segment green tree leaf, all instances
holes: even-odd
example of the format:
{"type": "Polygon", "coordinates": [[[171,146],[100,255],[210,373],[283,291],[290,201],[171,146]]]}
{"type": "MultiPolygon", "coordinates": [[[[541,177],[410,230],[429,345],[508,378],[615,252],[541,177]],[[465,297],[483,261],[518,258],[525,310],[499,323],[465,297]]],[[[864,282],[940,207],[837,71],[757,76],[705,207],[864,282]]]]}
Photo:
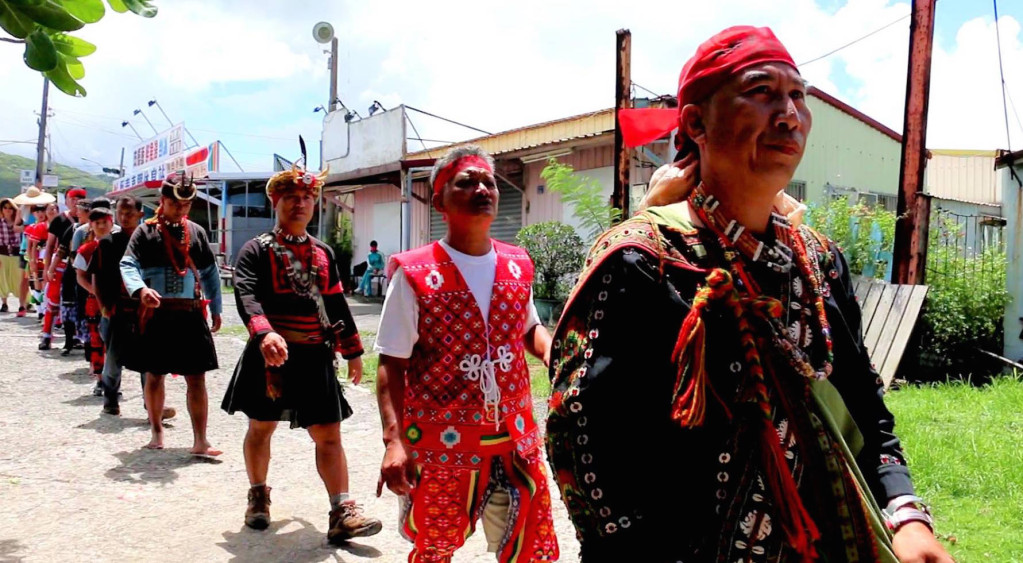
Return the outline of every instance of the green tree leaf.
{"type": "Polygon", "coordinates": [[[94,23],[99,21],[105,15],[105,8],[102,0],[63,0],[62,3],[67,12],[85,23],[94,23]]]}
{"type": "Polygon", "coordinates": [[[85,73],[84,65],[75,57],[67,55],[63,53],[58,53],[62,63],[66,65],[69,75],[76,80],[84,79],[85,73]]]}
{"type": "Polygon", "coordinates": [[[95,52],[97,47],[93,44],[80,38],[61,33],[57,33],[51,37],[56,48],[59,53],[73,57],[82,57],[87,56],[95,52]]]}
{"type": "Polygon", "coordinates": [[[62,64],[58,64],[54,69],[48,72],[44,73],[58,89],[71,96],[86,96],[86,90],[70,75],[66,66],[62,64]]]}
{"type": "Polygon", "coordinates": [[[33,30],[35,26],[33,20],[20,12],[14,10],[9,4],[7,0],[0,0],[0,25],[6,32],[19,39],[25,39],[33,30]]]}
{"type": "Polygon", "coordinates": [[[38,5],[27,4],[14,6],[15,5],[7,4],[14,10],[26,16],[38,24],[56,31],[74,31],[80,29],[85,25],[83,21],[72,15],[60,5],[51,0],[38,5]]]}
{"type": "Polygon", "coordinates": [[[107,0],[108,4],[112,10],[118,13],[124,13],[128,11],[128,8],[122,0],[107,0]]]}
{"type": "Polygon", "coordinates": [[[57,52],[53,43],[48,35],[42,29],[38,29],[27,36],[24,58],[26,65],[35,70],[43,72],[54,70],[58,63],[57,52]]]}
{"type": "Polygon", "coordinates": [[[125,6],[134,13],[142,17],[151,18],[156,16],[158,10],[156,6],[154,6],[150,0],[122,0],[125,6]]]}

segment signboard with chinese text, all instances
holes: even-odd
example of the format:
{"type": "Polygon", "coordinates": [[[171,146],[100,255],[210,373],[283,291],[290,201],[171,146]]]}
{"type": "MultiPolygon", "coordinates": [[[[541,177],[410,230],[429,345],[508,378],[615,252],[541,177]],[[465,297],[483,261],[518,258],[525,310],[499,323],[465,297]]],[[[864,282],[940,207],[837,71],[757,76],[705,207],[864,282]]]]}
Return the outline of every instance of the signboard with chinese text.
{"type": "Polygon", "coordinates": [[[171,174],[184,170],[188,174],[197,179],[205,178],[212,172],[219,171],[219,142],[215,142],[209,145],[194,148],[187,152],[178,154],[157,163],[152,166],[131,171],[127,175],[112,182],[112,191],[116,192],[133,188],[143,185],[147,182],[161,181],[171,174]]]}
{"type": "Polygon", "coordinates": [[[165,131],[135,146],[132,151],[129,171],[136,171],[153,167],[156,163],[182,153],[184,149],[183,135],[184,131],[184,124],[178,124],[165,131]]]}

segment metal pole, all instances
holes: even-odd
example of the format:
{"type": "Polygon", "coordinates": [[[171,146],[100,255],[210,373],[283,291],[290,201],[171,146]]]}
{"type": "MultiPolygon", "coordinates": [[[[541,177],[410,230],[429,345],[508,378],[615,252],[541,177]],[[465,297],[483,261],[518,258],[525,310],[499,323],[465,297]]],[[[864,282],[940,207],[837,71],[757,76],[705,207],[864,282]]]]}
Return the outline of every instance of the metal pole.
{"type": "Polygon", "coordinates": [[[42,101],[39,123],[39,130],[37,146],[36,175],[36,186],[41,187],[42,183],[43,167],[48,108],[48,94],[50,82],[48,78],[44,78],[42,101]]]}
{"type": "Polygon", "coordinates": [[[158,135],[159,133],[155,127],[141,109],[138,109],[137,112],[140,115],[144,118],[150,126],[151,128],[154,132],[154,134],[158,135]]]}
{"type": "Polygon", "coordinates": [[[402,190],[401,201],[401,251],[407,251],[411,249],[411,236],[412,188],[412,170],[401,171],[402,190]]]}
{"type": "Polygon", "coordinates": [[[936,0],[913,0],[910,34],[909,57],[898,199],[898,218],[896,226],[893,260],[892,282],[900,284],[922,284],[925,278],[926,256],[929,225],[929,199],[922,197],[926,152],[926,134],[935,9],[936,0]]]}
{"type": "Polygon", "coordinates": [[[161,113],[168,122],[172,128],[175,124],[171,121],[166,113],[162,108],[158,102],[158,101],[154,99],[149,102],[149,106],[156,106],[161,113]]]}
{"type": "Polygon", "coordinates": [[[245,172],[241,166],[238,162],[233,156],[224,144],[218,140],[216,141],[219,145],[228,155],[241,172],[245,172]]]}
{"type": "Polygon", "coordinates": [[[139,139],[139,141],[144,140],[138,132],[134,127],[129,121],[124,121],[122,125],[123,126],[125,125],[129,127],[136,135],[139,139]]]}
{"type": "Polygon", "coordinates": [[[338,75],[338,38],[334,37],[331,41],[330,70],[330,98],[328,106],[330,112],[335,111],[338,97],[337,81],[338,75]]]}
{"type": "Polygon", "coordinates": [[[624,144],[618,118],[618,110],[631,108],[631,31],[624,29],[616,31],[616,86],[615,127],[614,148],[616,157],[614,167],[614,185],[611,204],[614,208],[621,210],[623,218],[627,218],[629,214],[629,193],[631,158],[631,152],[624,144]]]}
{"type": "Polygon", "coordinates": [[[125,149],[126,148],[122,147],[121,152],[119,168],[120,173],[119,177],[124,177],[125,175],[124,160],[125,149]]]}

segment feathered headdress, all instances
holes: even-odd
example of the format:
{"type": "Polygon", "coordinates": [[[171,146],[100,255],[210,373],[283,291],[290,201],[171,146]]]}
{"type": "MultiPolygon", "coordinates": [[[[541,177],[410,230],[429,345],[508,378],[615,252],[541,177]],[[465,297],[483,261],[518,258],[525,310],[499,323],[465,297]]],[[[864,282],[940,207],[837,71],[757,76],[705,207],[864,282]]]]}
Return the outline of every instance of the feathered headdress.
{"type": "Polygon", "coordinates": [[[284,170],[273,175],[267,182],[266,191],[267,195],[271,200],[274,206],[285,193],[295,189],[309,190],[313,195],[318,197],[327,175],[327,171],[311,172],[306,169],[307,153],[304,140],[300,135],[299,140],[302,157],[293,164],[291,170],[284,170]]]}

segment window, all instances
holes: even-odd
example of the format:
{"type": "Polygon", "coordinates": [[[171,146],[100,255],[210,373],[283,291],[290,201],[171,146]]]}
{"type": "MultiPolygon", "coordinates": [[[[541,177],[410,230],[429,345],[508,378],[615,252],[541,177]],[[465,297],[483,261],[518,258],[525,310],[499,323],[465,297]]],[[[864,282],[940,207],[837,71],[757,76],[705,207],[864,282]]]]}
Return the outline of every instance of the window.
{"type": "Polygon", "coordinates": [[[787,186],[785,190],[786,193],[798,201],[805,201],[806,197],[806,182],[804,181],[792,180],[787,186]]]}

